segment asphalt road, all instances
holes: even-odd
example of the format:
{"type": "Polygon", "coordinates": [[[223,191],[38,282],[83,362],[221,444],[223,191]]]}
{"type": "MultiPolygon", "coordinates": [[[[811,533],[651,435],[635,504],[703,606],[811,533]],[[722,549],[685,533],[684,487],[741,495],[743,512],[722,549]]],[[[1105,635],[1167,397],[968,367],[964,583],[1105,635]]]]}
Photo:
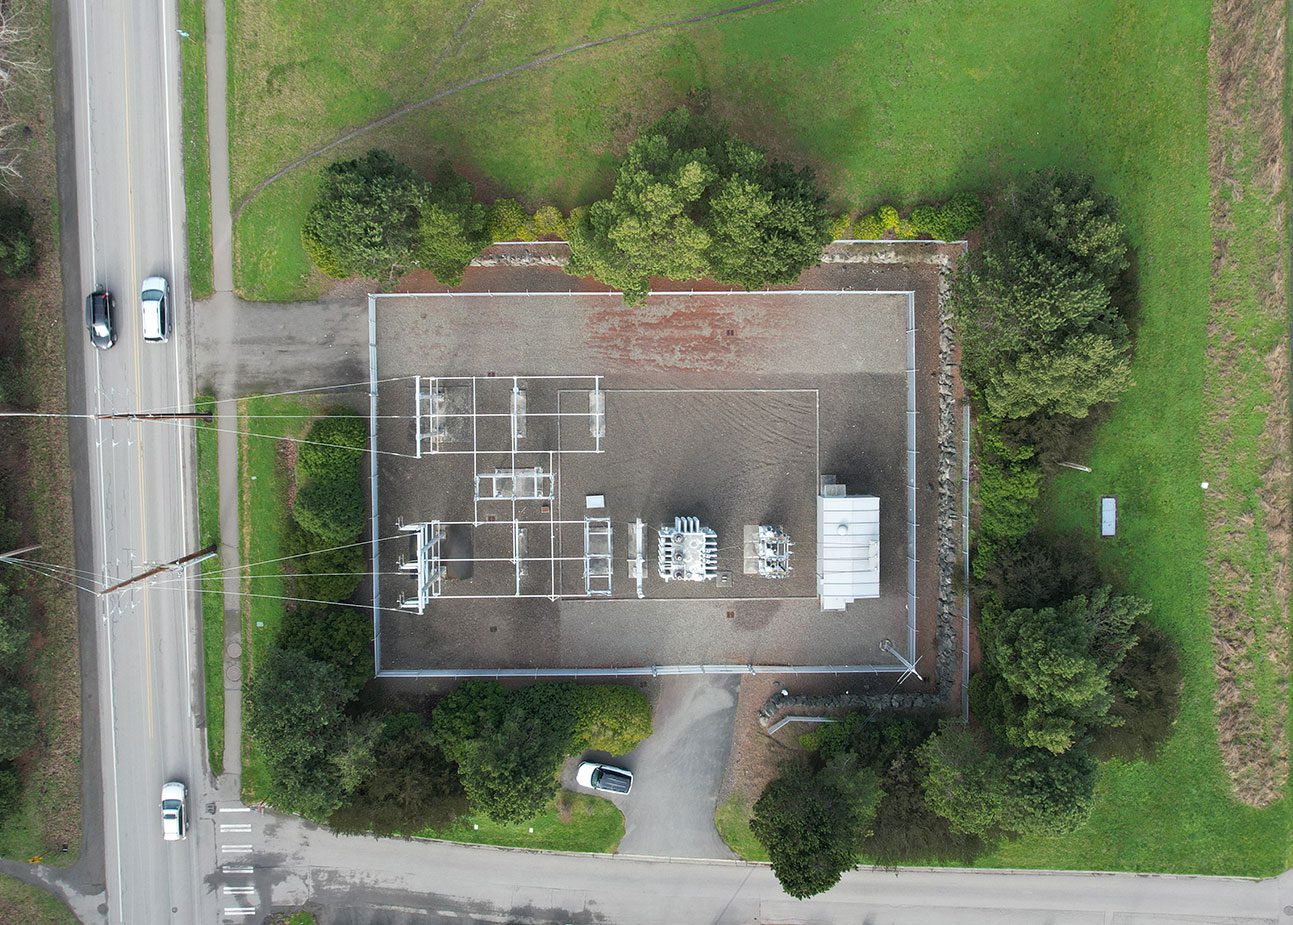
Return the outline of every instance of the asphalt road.
{"type": "Polygon", "coordinates": [[[277,867],[269,873],[275,906],[283,907],[312,900],[326,910],[320,922],[404,925],[435,923],[581,923],[605,925],[734,925],[738,923],[865,923],[869,925],[1168,925],[1287,925],[1293,918],[1293,873],[1263,883],[1235,879],[1103,874],[925,870],[851,872],[832,890],[807,901],[792,900],[781,891],[769,867],[735,862],[683,862],[622,856],[580,856],[335,835],[298,822],[264,818],[264,859],[277,867]]]}
{"type": "MultiPolygon", "coordinates": [[[[71,67],[77,198],[76,227],[80,248],[79,278],[69,273],[64,284],[83,295],[99,285],[117,294],[119,340],[111,351],[94,351],[82,328],[69,331],[82,345],[87,408],[93,412],[186,408],[191,399],[189,318],[186,309],[178,86],[178,48],[174,6],[164,0],[72,0],[69,9],[70,42],[60,68],[71,67]],[[169,344],[146,344],[141,341],[138,300],[142,280],[151,274],[169,277],[177,320],[169,344]]],[[[162,782],[179,779],[191,787],[190,810],[200,810],[205,796],[204,750],[197,723],[201,703],[192,596],[175,580],[139,584],[99,599],[96,607],[101,751],[102,782],[105,880],[110,922],[195,922],[204,919],[202,871],[211,868],[214,850],[200,835],[172,845],[162,842],[158,804],[162,782]]],[[[172,423],[91,423],[88,440],[95,581],[101,588],[193,551],[196,542],[191,446],[187,431],[172,423]]]]}

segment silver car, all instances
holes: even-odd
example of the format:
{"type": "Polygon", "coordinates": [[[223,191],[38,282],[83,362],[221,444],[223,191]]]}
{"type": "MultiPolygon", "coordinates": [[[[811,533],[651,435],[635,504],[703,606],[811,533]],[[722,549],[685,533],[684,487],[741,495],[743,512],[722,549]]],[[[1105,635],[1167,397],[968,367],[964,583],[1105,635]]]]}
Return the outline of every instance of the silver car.
{"type": "Polygon", "coordinates": [[[173,327],[173,317],[170,303],[168,282],[164,277],[154,276],[144,280],[141,289],[141,312],[142,334],[144,341],[152,343],[161,343],[166,342],[173,327]]]}

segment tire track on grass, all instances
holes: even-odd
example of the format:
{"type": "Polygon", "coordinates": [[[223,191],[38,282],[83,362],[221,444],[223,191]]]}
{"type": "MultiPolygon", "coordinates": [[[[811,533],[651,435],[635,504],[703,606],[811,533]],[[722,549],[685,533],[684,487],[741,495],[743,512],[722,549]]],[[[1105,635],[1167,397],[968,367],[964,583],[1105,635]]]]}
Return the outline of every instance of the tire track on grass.
{"type": "MultiPolygon", "coordinates": [[[[625,41],[668,29],[680,28],[780,4],[787,0],[754,0],[740,5],[650,25],[598,39],[581,42],[498,71],[468,80],[436,92],[430,96],[404,105],[344,133],[323,146],[297,158],[260,182],[236,202],[232,221],[235,226],[246,206],[275,182],[311,160],[375,129],[391,123],[406,115],[469,89],[534,69],[579,52],[625,41]]],[[[433,70],[457,43],[483,1],[477,1],[432,66],[433,70]]]]}

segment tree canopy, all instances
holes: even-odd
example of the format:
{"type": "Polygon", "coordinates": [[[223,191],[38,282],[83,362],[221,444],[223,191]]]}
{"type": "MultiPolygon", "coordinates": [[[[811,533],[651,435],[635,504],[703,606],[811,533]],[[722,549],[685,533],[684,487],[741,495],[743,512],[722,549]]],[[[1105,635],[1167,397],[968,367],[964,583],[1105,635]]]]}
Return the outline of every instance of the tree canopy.
{"type": "Polygon", "coordinates": [[[420,242],[420,217],[426,197],[426,184],[411,168],[396,161],[389,152],[374,149],[361,158],[333,163],[324,169],[320,191],[302,226],[304,248],[322,272],[333,277],[367,276],[386,283],[416,266],[420,242]]]}
{"type": "Polygon", "coordinates": [[[568,232],[572,253],[568,273],[593,276],[623,291],[628,302],[642,301],[648,290],[651,275],[684,280],[707,276],[750,288],[797,279],[800,273],[818,260],[822,246],[830,240],[830,219],[811,173],[769,159],[764,152],[730,135],[726,129],[681,106],[642,131],[630,145],[618,167],[612,195],[572,215],[568,232]]]}
{"type": "Polygon", "coordinates": [[[366,276],[387,284],[408,271],[421,268],[431,270],[443,283],[456,285],[469,261],[489,242],[484,205],[472,201],[472,185],[443,164],[432,184],[384,150],[372,150],[361,158],[333,163],[325,168],[319,193],[302,226],[303,247],[322,272],[335,278],[366,276]]]}
{"type": "Polygon", "coordinates": [[[1121,275],[1129,264],[1127,239],[1110,200],[1094,191],[1090,179],[1040,171],[1025,177],[1007,189],[989,221],[984,244],[953,281],[951,301],[961,332],[965,378],[989,415],[1002,421],[1044,414],[1083,419],[1092,407],[1116,399],[1130,384],[1131,335],[1114,297],[1121,275]]]}
{"type": "Polygon", "coordinates": [[[337,667],[313,659],[298,651],[276,647],[271,648],[252,674],[247,699],[247,728],[269,768],[269,801],[280,809],[321,820],[342,804],[348,792],[347,769],[364,766],[360,758],[368,744],[343,711],[352,694],[337,667]]]}
{"type": "Polygon", "coordinates": [[[831,756],[820,768],[795,768],[771,781],[754,807],[750,828],[768,851],[773,870],[786,893],[797,898],[807,898],[835,886],[844,872],[854,868],[881,796],[877,777],[870,768],[862,767],[855,754],[845,752],[831,756]]]}
{"type": "Polygon", "coordinates": [[[1150,607],[1135,597],[1114,595],[1109,587],[1101,587],[1088,596],[1078,595],[1055,607],[1006,610],[990,606],[982,612],[980,635],[985,655],[984,671],[976,682],[977,710],[1016,747],[1038,747],[1059,754],[1068,750],[1089,729],[1104,722],[1115,699],[1109,677],[1135,643],[1133,625],[1150,607]]]}
{"type": "Polygon", "coordinates": [[[1096,764],[1084,750],[1076,749],[1060,756],[1038,749],[995,750],[987,736],[964,727],[947,726],[918,749],[927,774],[924,783],[926,804],[959,831],[989,837],[1001,834],[1064,834],[1081,826],[1089,815],[1093,799],[1096,764]]]}

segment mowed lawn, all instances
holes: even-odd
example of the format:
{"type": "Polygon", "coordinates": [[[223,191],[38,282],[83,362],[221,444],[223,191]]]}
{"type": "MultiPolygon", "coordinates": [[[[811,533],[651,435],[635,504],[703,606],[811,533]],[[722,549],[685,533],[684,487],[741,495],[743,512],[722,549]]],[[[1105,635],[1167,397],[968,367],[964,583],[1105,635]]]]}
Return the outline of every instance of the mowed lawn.
{"type": "Polygon", "coordinates": [[[543,814],[532,820],[517,824],[497,823],[482,814],[467,813],[442,826],[429,828],[414,834],[418,837],[467,843],[546,850],[610,853],[615,851],[625,832],[624,818],[619,809],[608,800],[599,797],[562,790],[543,814]]]}
{"type": "MultiPolygon", "coordinates": [[[[995,865],[1269,875],[1290,866],[1290,799],[1258,812],[1232,800],[1214,732],[1211,634],[1207,615],[1200,460],[1204,353],[1210,262],[1206,60],[1210,7],[1206,0],[1056,3],[1045,0],[948,0],[935,4],[821,0],[788,3],[583,51],[516,75],[465,90],[342,147],[321,161],[383,145],[423,169],[446,156],[478,183],[483,196],[504,195],[571,208],[606,190],[611,161],[641,124],[696,91],[743,135],[816,169],[838,208],[868,208],[886,199],[906,207],[963,189],[989,190],[1017,171],[1048,165],[1089,172],[1118,199],[1136,252],[1140,299],[1135,385],[1100,430],[1089,461],[1095,473],[1062,475],[1047,499],[1044,514],[1051,528],[1091,535],[1099,495],[1120,497],[1120,538],[1100,548],[1106,567],[1154,605],[1154,619],[1180,643],[1187,679],[1177,731],[1156,762],[1104,765],[1095,815],[1082,831],[1063,838],[1020,840],[983,861],[995,865]]],[[[621,32],[637,22],[609,3],[577,2],[562,6],[485,1],[463,34],[462,47],[428,71],[461,4],[444,5],[415,40],[395,20],[369,17],[345,42],[366,49],[359,59],[321,55],[323,25],[349,7],[338,0],[308,6],[338,11],[307,21],[303,3],[238,0],[234,8],[235,137],[233,151],[236,198],[278,167],[392,106],[577,42],[621,32]],[[288,112],[324,112],[320,131],[303,133],[288,112]],[[305,79],[286,84],[293,67],[326,57],[305,79]],[[275,49],[245,43],[273,34],[275,49]]],[[[272,244],[276,259],[237,262],[238,284],[251,297],[286,298],[313,293],[320,287],[299,246],[299,225],[318,164],[295,172],[248,205],[236,228],[241,253],[263,255],[272,244]]],[[[666,2],[636,15],[666,21],[681,8],[666,2]]]]}

